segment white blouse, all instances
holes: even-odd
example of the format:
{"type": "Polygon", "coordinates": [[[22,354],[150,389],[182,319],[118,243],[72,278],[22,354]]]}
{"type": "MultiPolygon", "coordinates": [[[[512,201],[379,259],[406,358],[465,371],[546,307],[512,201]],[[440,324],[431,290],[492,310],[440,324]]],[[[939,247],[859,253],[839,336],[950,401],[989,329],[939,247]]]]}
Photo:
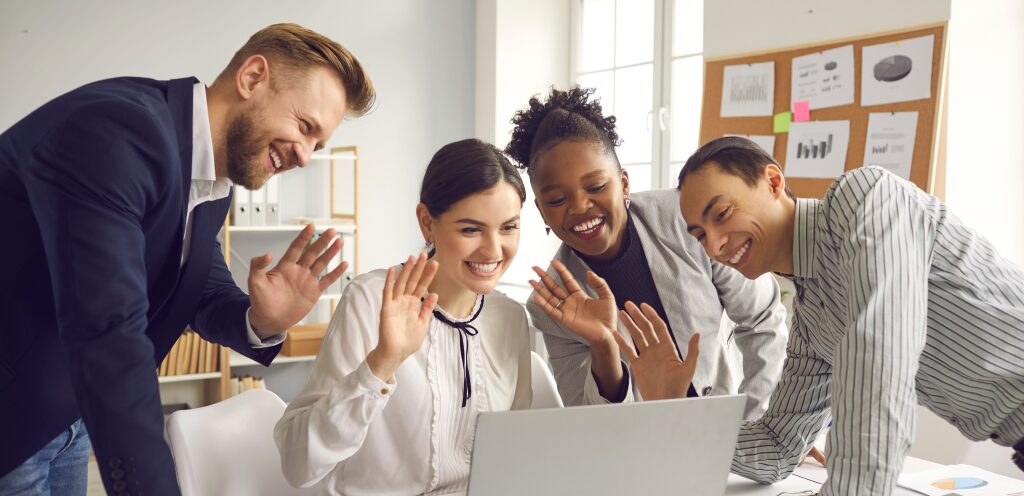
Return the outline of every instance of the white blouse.
{"type": "MultiPolygon", "coordinates": [[[[309,487],[326,478],[323,486],[328,494],[407,495],[425,493],[441,494],[466,490],[476,417],[481,412],[528,408],[532,400],[528,322],[524,307],[497,291],[478,299],[471,315],[481,312],[470,324],[480,332],[468,338],[467,358],[470,372],[471,396],[463,408],[463,369],[459,343],[461,331],[432,317],[423,346],[397,368],[394,384],[387,384],[372,374],[364,358],[377,345],[379,320],[386,270],[381,269],[359,276],[346,287],[304,389],[288,407],[273,433],[281,455],[284,474],[293,485],[309,487]]],[[[461,323],[470,319],[456,319],[445,313],[447,320],[461,323]]]]}

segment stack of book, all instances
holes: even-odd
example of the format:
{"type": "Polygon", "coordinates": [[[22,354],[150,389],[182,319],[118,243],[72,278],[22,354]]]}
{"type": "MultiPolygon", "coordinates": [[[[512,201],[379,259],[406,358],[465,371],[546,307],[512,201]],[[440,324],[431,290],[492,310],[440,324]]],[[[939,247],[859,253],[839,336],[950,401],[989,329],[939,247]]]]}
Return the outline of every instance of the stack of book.
{"type": "Polygon", "coordinates": [[[231,396],[234,396],[251,389],[267,389],[263,379],[249,375],[243,375],[241,376],[232,376],[230,385],[231,389],[231,396]]]}
{"type": "Polygon", "coordinates": [[[187,329],[175,343],[161,364],[158,370],[158,375],[165,376],[206,373],[219,371],[220,346],[204,340],[195,332],[187,329]]]}

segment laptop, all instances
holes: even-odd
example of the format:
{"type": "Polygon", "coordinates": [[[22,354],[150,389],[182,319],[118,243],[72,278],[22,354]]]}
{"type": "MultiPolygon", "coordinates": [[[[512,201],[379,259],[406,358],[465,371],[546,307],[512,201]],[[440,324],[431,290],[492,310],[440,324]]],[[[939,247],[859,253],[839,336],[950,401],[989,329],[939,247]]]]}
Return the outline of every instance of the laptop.
{"type": "Polygon", "coordinates": [[[569,495],[692,494],[711,495],[724,493],[746,400],[744,394],[622,404],[485,413],[478,416],[468,488],[468,495],[569,495]]]}

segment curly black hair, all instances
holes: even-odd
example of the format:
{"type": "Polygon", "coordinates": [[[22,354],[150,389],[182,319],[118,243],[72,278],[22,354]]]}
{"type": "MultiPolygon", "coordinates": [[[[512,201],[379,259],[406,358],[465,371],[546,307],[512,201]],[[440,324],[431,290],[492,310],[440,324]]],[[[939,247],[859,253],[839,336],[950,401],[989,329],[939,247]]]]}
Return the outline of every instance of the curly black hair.
{"type": "Polygon", "coordinates": [[[532,167],[539,152],[547,150],[565,140],[588,141],[600,143],[606,152],[613,156],[618,166],[618,161],[614,148],[622,143],[615,129],[616,118],[612,116],[604,117],[599,99],[591,99],[595,89],[573,86],[567,92],[552,88],[544,104],[535,96],[529,100],[529,107],[516,112],[511,121],[514,127],[511,140],[505,149],[505,153],[518,163],[518,167],[532,174],[532,167]]]}

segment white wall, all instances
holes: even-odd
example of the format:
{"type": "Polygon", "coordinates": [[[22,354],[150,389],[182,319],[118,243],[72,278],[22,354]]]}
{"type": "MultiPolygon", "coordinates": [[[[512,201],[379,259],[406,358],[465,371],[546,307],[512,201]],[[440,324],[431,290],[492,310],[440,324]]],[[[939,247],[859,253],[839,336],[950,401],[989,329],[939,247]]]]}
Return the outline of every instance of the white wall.
{"type": "Polygon", "coordinates": [[[754,0],[705,0],[704,53],[706,58],[743,54],[905,28],[945,21],[950,18],[950,0],[861,0],[857,1],[785,0],[762,1],[754,0]]]}
{"type": "Polygon", "coordinates": [[[354,144],[360,146],[360,266],[364,269],[394,264],[422,245],[413,214],[422,173],[432,154],[445,143],[474,135],[474,2],[470,0],[391,0],[385,1],[317,0],[286,3],[186,0],[173,2],[110,0],[79,2],[41,0],[29,2],[0,2],[0,67],[4,67],[0,89],[0,129],[4,129],[45,101],[67,90],[96,79],[122,75],[168,78],[195,75],[206,83],[213,79],[252,32],[275,22],[297,22],[331,37],[350,49],[367,67],[378,91],[378,108],[370,115],[341,125],[329,143],[330,147],[354,144]]]}
{"type": "MultiPolygon", "coordinates": [[[[475,124],[476,136],[503,149],[509,141],[512,128],[510,121],[516,111],[527,106],[529,98],[536,94],[545,95],[553,86],[564,90],[568,85],[570,74],[570,0],[478,0],[476,14],[476,103],[475,124]]],[[[528,180],[524,173],[528,197],[522,213],[520,252],[502,281],[513,284],[523,284],[534,275],[530,269],[532,265],[546,266],[558,243],[556,236],[545,236],[543,222],[535,207],[528,180]]],[[[511,288],[505,287],[506,292],[513,292],[511,288]]]]}
{"type": "Polygon", "coordinates": [[[992,241],[1001,254],[1019,265],[1024,266],[1024,128],[1024,3],[1017,0],[989,0],[981,4],[965,0],[953,0],[950,28],[950,56],[946,198],[949,205],[960,218],[992,241]]]}

